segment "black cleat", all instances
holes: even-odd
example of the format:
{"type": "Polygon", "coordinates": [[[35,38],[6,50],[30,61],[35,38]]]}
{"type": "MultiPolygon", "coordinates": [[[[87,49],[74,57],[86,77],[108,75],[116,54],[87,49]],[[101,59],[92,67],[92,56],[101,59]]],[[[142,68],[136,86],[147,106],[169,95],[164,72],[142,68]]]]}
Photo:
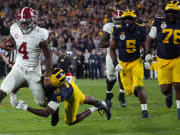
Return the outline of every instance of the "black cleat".
{"type": "Polygon", "coordinates": [[[149,118],[149,114],[147,110],[143,110],[142,113],[142,118],[149,118]]]}
{"type": "MultiPolygon", "coordinates": [[[[105,112],[108,120],[111,118],[110,107],[108,107],[112,105],[108,102],[108,104],[106,100],[106,102],[104,101],[97,101],[95,105],[95,107],[99,108],[98,109],[99,114],[100,113],[101,116],[102,114],[100,112],[102,110],[105,112]]],[[[108,101],[110,101],[109,99],[108,101]]]]}
{"type": "Polygon", "coordinates": [[[108,112],[107,110],[106,113],[107,120],[110,120],[111,118],[111,110],[110,110],[112,106],[112,104],[111,100],[106,100],[106,104],[108,108],[108,112]]]}
{"type": "Polygon", "coordinates": [[[58,109],[52,114],[51,115],[51,124],[52,126],[56,126],[58,124],[59,120],[59,106],[58,109]]]}
{"type": "Polygon", "coordinates": [[[180,119],[180,109],[177,109],[177,117],[179,121],[180,119]]]}
{"type": "Polygon", "coordinates": [[[166,104],[167,107],[170,108],[172,107],[173,103],[173,95],[168,95],[170,96],[166,96],[165,100],[166,104]]]}
{"type": "Polygon", "coordinates": [[[119,93],[118,99],[120,103],[120,104],[122,107],[126,107],[126,103],[124,95],[126,94],[122,93],[119,93]]]}

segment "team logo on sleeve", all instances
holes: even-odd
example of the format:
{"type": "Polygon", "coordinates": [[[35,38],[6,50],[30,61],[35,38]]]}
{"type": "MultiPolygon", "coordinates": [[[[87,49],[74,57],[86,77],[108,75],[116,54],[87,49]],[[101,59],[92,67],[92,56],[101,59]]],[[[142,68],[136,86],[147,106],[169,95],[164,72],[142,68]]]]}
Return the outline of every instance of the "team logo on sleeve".
{"type": "Polygon", "coordinates": [[[121,32],[120,37],[121,40],[125,40],[126,36],[125,38],[125,33],[123,32],[121,32]]]}
{"type": "Polygon", "coordinates": [[[166,22],[162,22],[161,27],[163,29],[167,27],[167,26],[166,22]]]}

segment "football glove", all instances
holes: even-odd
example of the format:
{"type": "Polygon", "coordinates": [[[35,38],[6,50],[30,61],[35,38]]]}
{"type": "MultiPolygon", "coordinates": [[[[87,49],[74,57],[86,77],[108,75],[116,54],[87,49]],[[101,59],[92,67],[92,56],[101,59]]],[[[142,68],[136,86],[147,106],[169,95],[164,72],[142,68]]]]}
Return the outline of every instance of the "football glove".
{"type": "Polygon", "coordinates": [[[145,61],[149,61],[148,62],[152,60],[152,55],[149,53],[147,53],[145,57],[145,61]]]}
{"type": "Polygon", "coordinates": [[[122,66],[119,64],[117,64],[115,68],[116,72],[118,72],[122,70],[122,66]]]}
{"type": "Polygon", "coordinates": [[[17,109],[26,110],[27,112],[28,106],[24,101],[20,100],[19,101],[16,107],[17,109]]]}
{"type": "Polygon", "coordinates": [[[150,64],[147,60],[145,63],[144,61],[144,65],[145,69],[149,70],[151,65],[150,64]]]}

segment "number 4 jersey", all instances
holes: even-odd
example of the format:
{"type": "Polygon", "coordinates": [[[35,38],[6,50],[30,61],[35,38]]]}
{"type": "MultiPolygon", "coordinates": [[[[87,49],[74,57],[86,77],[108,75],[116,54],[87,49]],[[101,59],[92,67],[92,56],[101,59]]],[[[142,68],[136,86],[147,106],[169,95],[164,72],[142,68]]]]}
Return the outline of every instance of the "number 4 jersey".
{"type": "Polygon", "coordinates": [[[28,34],[23,34],[19,27],[18,27],[17,23],[15,23],[11,25],[10,29],[10,33],[11,35],[14,39],[16,43],[17,54],[16,59],[16,63],[27,66],[31,66],[35,67],[39,65],[40,60],[40,56],[41,50],[39,44],[41,42],[47,40],[49,35],[48,30],[41,28],[37,26],[28,34]]]}
{"type": "Polygon", "coordinates": [[[116,25],[113,29],[113,34],[117,42],[118,46],[117,46],[119,54],[119,59],[122,61],[126,62],[130,62],[135,60],[139,58],[140,56],[140,47],[145,40],[146,38],[147,32],[145,26],[136,24],[135,30],[133,32],[129,32],[124,29],[121,27],[116,27],[116,25]]]}
{"type": "Polygon", "coordinates": [[[176,22],[170,24],[164,19],[166,18],[154,18],[152,27],[150,31],[149,35],[152,39],[156,39],[157,50],[157,56],[164,59],[172,59],[177,57],[180,56],[180,23],[177,19],[176,22]]]}

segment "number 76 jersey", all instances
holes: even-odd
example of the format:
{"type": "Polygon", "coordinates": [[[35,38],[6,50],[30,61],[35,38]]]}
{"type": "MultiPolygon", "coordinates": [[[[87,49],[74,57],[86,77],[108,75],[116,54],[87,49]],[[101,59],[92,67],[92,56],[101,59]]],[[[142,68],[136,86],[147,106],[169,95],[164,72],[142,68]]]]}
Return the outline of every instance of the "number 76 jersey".
{"type": "Polygon", "coordinates": [[[41,50],[39,44],[41,42],[47,40],[49,35],[48,30],[41,28],[37,26],[28,34],[23,34],[21,30],[17,24],[18,23],[15,23],[11,25],[10,29],[10,33],[14,40],[15,40],[16,44],[17,53],[16,58],[16,63],[27,66],[31,66],[35,67],[39,65],[40,61],[40,56],[41,50]]]}
{"type": "Polygon", "coordinates": [[[134,31],[130,32],[126,30],[122,27],[118,27],[114,26],[113,31],[113,35],[115,38],[117,42],[117,46],[119,55],[119,59],[124,62],[130,62],[135,60],[139,58],[140,58],[140,47],[145,40],[146,38],[147,32],[145,26],[136,24],[135,29],[134,31]]]}
{"type": "Polygon", "coordinates": [[[171,59],[176,58],[180,56],[180,21],[178,19],[173,23],[168,23],[168,21],[164,18],[154,18],[152,27],[150,32],[149,35],[151,38],[156,39],[157,49],[157,56],[164,59],[171,59]]]}

